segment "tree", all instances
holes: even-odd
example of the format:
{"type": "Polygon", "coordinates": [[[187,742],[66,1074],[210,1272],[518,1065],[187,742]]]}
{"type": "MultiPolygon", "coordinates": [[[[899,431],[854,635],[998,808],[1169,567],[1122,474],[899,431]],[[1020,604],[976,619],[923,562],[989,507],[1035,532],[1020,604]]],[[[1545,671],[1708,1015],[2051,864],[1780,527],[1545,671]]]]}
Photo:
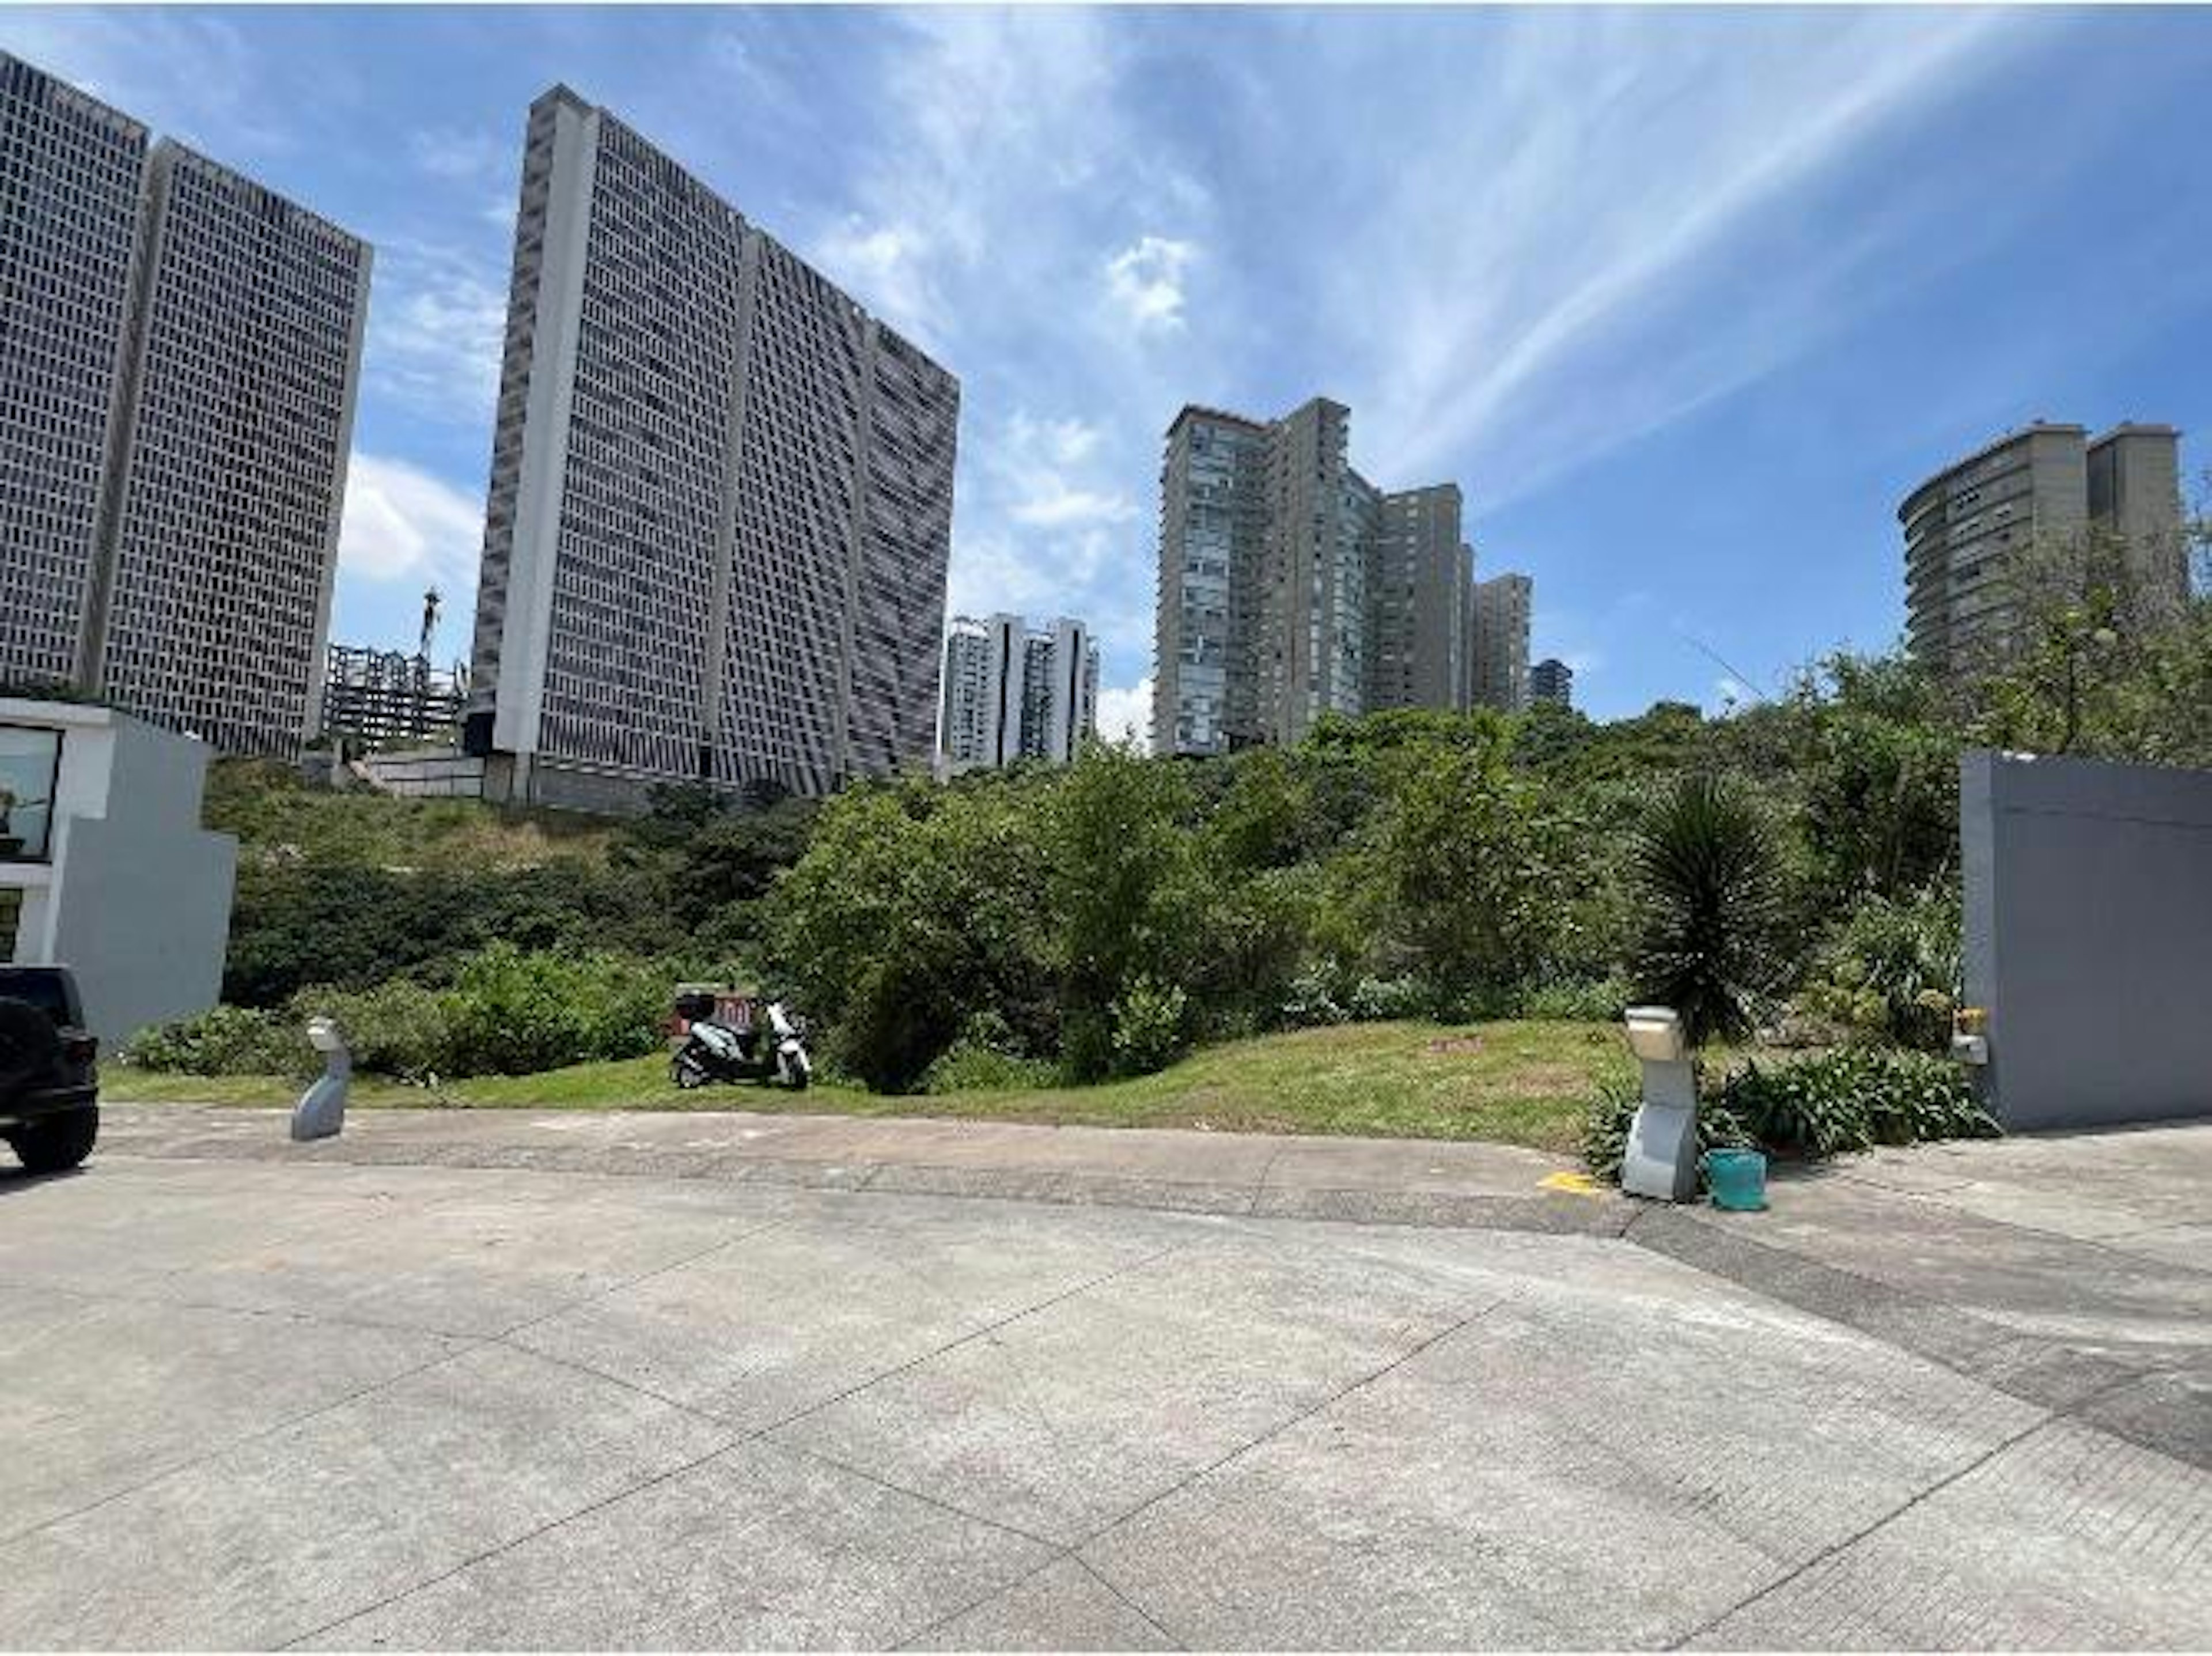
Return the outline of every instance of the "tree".
{"type": "Polygon", "coordinates": [[[1376,891],[1386,901],[1377,929],[1402,951],[1406,962],[1443,995],[1506,984],[1538,976],[1545,961],[1563,890],[1552,856],[1557,844],[1545,831],[1537,788],[1513,773],[1506,761],[1504,727],[1495,724],[1484,743],[1407,749],[1397,756],[1385,805],[1375,829],[1371,861],[1376,891]]]}
{"type": "Polygon", "coordinates": [[[1752,1028],[1754,1002],[1778,980],[1781,932],[1786,916],[1778,856],[1766,820],[1746,788],[1709,774],[1692,774],[1679,779],[1661,798],[1637,839],[1634,859],[1637,896],[1641,906],[1633,969],[1640,997],[1676,1010],[1690,1044],[1741,1037],[1752,1028]]]}
{"type": "Polygon", "coordinates": [[[1107,1074],[1114,1064],[1113,1008],[1142,979],[1165,986],[1181,982],[1198,890],[1195,838],[1186,824],[1193,806],[1188,782],[1176,765],[1149,761],[1121,748],[1096,744],[1062,773],[1049,799],[1048,831],[1064,1033],[1063,1058],[1072,1074],[1085,1080],[1107,1074]]]}

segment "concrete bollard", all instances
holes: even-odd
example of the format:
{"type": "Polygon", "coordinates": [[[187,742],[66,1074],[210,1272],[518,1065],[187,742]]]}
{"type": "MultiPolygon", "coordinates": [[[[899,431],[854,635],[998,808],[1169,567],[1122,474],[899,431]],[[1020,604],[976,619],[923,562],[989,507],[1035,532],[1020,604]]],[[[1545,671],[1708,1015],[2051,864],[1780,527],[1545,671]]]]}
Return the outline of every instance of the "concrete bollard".
{"type": "Polygon", "coordinates": [[[1629,1008],[1625,1014],[1630,1044],[1642,1067],[1642,1099],[1625,1148],[1620,1185],[1625,1193],[1677,1202],[1694,1199],[1698,1183],[1697,1099],[1694,1067],[1682,1038],[1678,1014],[1668,1008],[1629,1008]]]}
{"type": "Polygon", "coordinates": [[[310,1020],[307,1032],[313,1045],[325,1055],[325,1072],[310,1085],[299,1101],[290,1124],[290,1137],[297,1142],[337,1135],[341,1131],[349,1086],[351,1066],[350,1052],[335,1020],[319,1016],[310,1020]]]}

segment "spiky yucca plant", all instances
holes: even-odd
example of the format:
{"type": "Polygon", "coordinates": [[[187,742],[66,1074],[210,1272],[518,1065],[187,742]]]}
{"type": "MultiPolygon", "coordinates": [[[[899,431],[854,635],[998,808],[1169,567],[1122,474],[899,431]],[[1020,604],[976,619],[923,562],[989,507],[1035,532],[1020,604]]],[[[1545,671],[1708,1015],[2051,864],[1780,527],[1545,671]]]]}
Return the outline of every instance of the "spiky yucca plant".
{"type": "Polygon", "coordinates": [[[1748,796],[1715,776],[1692,774],[1680,778],[1657,801],[1636,838],[1632,862],[1640,914],[1633,968],[1640,997],[1677,1011],[1690,1044],[1741,1037],[1752,1027],[1755,1000],[1772,984],[1785,910],[1779,857],[1765,821],[1748,796]]]}

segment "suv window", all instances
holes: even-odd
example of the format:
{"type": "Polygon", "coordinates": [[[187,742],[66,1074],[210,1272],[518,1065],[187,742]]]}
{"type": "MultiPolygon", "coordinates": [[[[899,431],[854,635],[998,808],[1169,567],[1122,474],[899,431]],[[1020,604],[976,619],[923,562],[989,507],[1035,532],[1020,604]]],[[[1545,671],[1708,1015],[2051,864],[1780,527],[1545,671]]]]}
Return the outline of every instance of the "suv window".
{"type": "Polygon", "coordinates": [[[0,967],[0,997],[24,1001],[45,1011],[58,1026],[74,1022],[66,981],[57,971],[0,967]]]}

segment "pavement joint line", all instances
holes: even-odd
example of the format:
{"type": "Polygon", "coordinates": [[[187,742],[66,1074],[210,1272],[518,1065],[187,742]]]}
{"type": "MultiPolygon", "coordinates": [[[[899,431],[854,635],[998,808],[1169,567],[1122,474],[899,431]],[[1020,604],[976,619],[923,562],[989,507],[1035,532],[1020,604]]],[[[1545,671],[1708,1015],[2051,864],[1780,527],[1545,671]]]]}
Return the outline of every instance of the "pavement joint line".
{"type": "Polygon", "coordinates": [[[0,1549],[9,1547],[43,1531],[101,1508],[236,1451],[277,1435],[394,1385],[459,1361],[495,1342],[490,1336],[465,1338],[458,1349],[363,1385],[337,1397],[216,1446],[129,1486],[0,1537],[0,1549]]]}
{"type": "Polygon", "coordinates": [[[1508,1293],[1418,1342],[1384,1364],[1360,1376],[1304,1409],[1295,1411],[1238,1446],[1177,1478],[1169,1488],[1146,1498],[1071,1543],[1061,1545],[1060,1554],[1032,1569],[963,1604],[907,1636],[900,1645],[906,1648],[975,1610],[1036,1579],[1066,1557],[1071,1557],[1156,1628],[1160,1625],[1114,1587],[1082,1556],[1082,1551],[1133,1519],[1179,1494],[1192,1484],[1269,1441],[1483,1318],[1516,1296],[1508,1293]]]}
{"type": "MultiPolygon", "coordinates": [[[[495,1345],[558,1363],[560,1360],[509,1343],[507,1336],[663,1273],[788,1221],[779,1218],[690,1257],[644,1273],[544,1315],[489,1334],[465,1334],[410,1324],[345,1322],[342,1324],[375,1330],[416,1333],[457,1343],[454,1349],[347,1392],[342,1396],[223,1442],[125,1488],[18,1531],[0,1534],[0,1548],[7,1547],[52,1526],[100,1508],[244,1447],[276,1435],[401,1383],[495,1345]]],[[[124,1295],[100,1295],[64,1289],[75,1297],[250,1316],[272,1316],[296,1321],[343,1322],[313,1313],[272,1308],[243,1308],[124,1295]]],[[[688,1413],[699,1413],[666,1398],[658,1398],[688,1413]]],[[[617,1376],[599,1377],[623,1385],[617,1376]]]]}
{"type": "Polygon", "coordinates": [[[1170,1648],[1179,1651],[1188,1650],[1188,1646],[1090,1561],[1071,1549],[1067,1555],[1085,1574],[1160,1635],[1170,1648]]]}
{"type": "Polygon", "coordinates": [[[969,1509],[943,1497],[906,1484],[806,1444],[771,1438],[748,1438],[744,1446],[756,1446],[796,1458],[805,1458],[860,1479],[888,1492],[920,1502],[951,1515],[1052,1549],[1056,1555],[1067,1556],[1071,1550],[1066,1543],[1037,1533],[1006,1520],[969,1509]]]}
{"type": "Polygon", "coordinates": [[[1668,1643],[1665,1648],[1678,1651],[1741,1611],[1788,1586],[1816,1566],[1840,1554],[2064,1417],[2047,1409],[2044,1416],[1910,1496],[1893,1509],[1868,1523],[1855,1532],[1823,1547],[1775,1580],[1668,1643]]]}
{"type": "Polygon", "coordinates": [[[1137,1517],[1348,1397],[1379,1380],[1437,1345],[1479,1323],[1520,1295],[1510,1291],[1434,1333],[1418,1341],[1382,1365],[1358,1377],[1304,1408],[1293,1412],[1238,1446],[1184,1475],[1166,1489],[1143,1501],[1085,1536],[1071,1546],[1072,1552],[1087,1548],[1137,1517]]]}
{"type": "MultiPolygon", "coordinates": [[[[481,1332],[397,1320],[373,1319],[286,1307],[245,1306],[107,1289],[91,1289],[17,1278],[0,1278],[0,1287],[100,1302],[196,1312],[244,1318],[315,1323],[370,1332],[413,1333],[448,1339],[480,1342],[499,1336],[481,1332]]],[[[162,1281],[190,1270],[192,1267],[180,1267],[174,1272],[162,1272],[162,1281]]]]}
{"type": "MultiPolygon", "coordinates": [[[[919,1357],[882,1373],[764,1426],[741,1432],[700,1456],[540,1525],[526,1532],[483,1549],[441,1572],[397,1589],[373,1603],[346,1612],[283,1641],[276,1647],[289,1650],[342,1625],[435,1586],[471,1568],[568,1524],[651,1489],[739,1448],[762,1443],[780,1428],[1002,1327],[1180,1251],[1188,1244],[1176,1244],[1042,1300],[995,1322],[967,1333],[919,1357]]],[[[790,1446],[777,1442],[765,1446],[785,1449],[790,1446]]]]}
{"type": "Polygon", "coordinates": [[[786,1415],[759,1428],[750,1435],[762,1438],[837,1404],[872,1387],[994,1333],[1010,1325],[1194,1246],[1194,1239],[1173,1244],[1076,1284],[989,1323],[968,1330],[941,1345],[786,1415]]]}
{"type": "Polygon", "coordinates": [[[522,1545],[568,1524],[655,1488],[693,1470],[743,1445],[747,1440],[742,1436],[720,1444],[696,1457],[549,1520],[524,1533],[482,1549],[447,1569],[395,1590],[369,1604],[349,1610],[279,1643],[275,1649],[291,1649],[346,1623],[375,1613],[397,1602],[432,1588],[486,1561],[522,1545]]]}

